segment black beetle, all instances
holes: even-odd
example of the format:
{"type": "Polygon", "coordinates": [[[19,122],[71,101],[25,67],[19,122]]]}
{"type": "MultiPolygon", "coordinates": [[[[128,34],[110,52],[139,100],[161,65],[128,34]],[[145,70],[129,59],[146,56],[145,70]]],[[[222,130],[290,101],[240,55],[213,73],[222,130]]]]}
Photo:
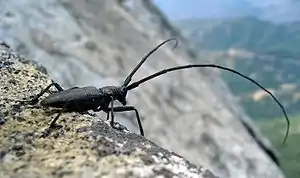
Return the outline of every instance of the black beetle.
{"type": "Polygon", "coordinates": [[[168,72],[184,69],[201,67],[212,68],[218,68],[224,70],[229,71],[242,77],[252,82],[268,93],[275,101],[280,107],[286,119],[287,123],[287,130],[284,142],[287,138],[290,124],[285,109],[272,93],[270,92],[261,85],[252,79],[232,69],[217,65],[211,64],[195,64],[179,66],[174,67],[165,69],[148,76],[136,82],[129,84],[133,76],[150,55],[156,51],[160,47],[166,43],[172,40],[177,41],[173,49],[177,46],[178,42],[176,38],[172,38],[162,42],[144,56],[138,64],[127,77],[124,82],[121,86],[106,86],[98,89],[98,88],[92,86],[82,87],[75,87],[65,90],[57,83],[52,83],[43,90],[30,101],[32,103],[38,102],[38,98],[42,96],[45,92],[49,91],[51,86],[55,86],[58,91],[53,93],[52,93],[41,101],[41,106],[49,107],[62,108],[61,112],[54,118],[49,127],[54,127],[55,123],[59,117],[63,112],[78,112],[83,113],[89,110],[96,111],[103,111],[107,113],[107,119],[109,119],[109,111],[111,114],[111,119],[110,123],[113,128],[120,129],[120,126],[116,126],[114,119],[114,112],[134,111],[137,119],[140,131],[140,134],[144,136],[144,133],[140,118],[137,109],[133,106],[126,106],[126,96],[128,91],[133,89],[137,87],[141,84],[149,80],[159,76],[168,72]],[[114,100],[118,100],[123,106],[114,106],[114,100]]]}

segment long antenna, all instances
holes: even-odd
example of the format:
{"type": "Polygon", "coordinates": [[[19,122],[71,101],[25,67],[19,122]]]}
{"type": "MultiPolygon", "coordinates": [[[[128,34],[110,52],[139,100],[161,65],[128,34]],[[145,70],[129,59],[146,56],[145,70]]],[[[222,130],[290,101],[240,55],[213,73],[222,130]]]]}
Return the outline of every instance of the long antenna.
{"type": "Polygon", "coordinates": [[[254,80],[248,77],[243,74],[232,69],[217,65],[211,64],[196,64],[194,65],[186,65],[169,68],[162,70],[146,77],[138,81],[131,84],[127,87],[127,90],[131,90],[137,87],[141,84],[149,80],[157,77],[163,74],[173,71],[184,69],[201,67],[206,68],[218,68],[224,70],[229,71],[243,77],[244,78],[250,81],[258,86],[270,95],[279,106],[281,109],[285,117],[287,123],[287,127],[286,134],[283,141],[283,145],[286,141],[289,133],[290,126],[290,122],[286,112],[283,106],[273,94],[257,82],[254,80]]]}
{"type": "Polygon", "coordinates": [[[166,40],[161,43],[158,45],[145,55],[137,65],[128,76],[125,80],[122,86],[125,87],[129,84],[133,76],[141,66],[151,54],[152,54],[159,48],[166,43],[170,41],[175,40],[176,42],[173,48],[172,49],[172,50],[176,48],[178,44],[178,40],[176,38],[172,38],[167,40],[166,40]]]}

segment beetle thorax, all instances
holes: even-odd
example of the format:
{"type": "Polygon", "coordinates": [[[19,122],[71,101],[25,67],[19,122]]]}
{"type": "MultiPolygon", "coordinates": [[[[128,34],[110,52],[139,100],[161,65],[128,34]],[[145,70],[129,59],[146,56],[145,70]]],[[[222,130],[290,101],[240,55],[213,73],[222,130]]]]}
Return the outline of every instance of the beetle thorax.
{"type": "Polygon", "coordinates": [[[118,100],[122,105],[126,105],[126,100],[127,90],[122,87],[116,86],[108,86],[104,87],[98,89],[101,90],[105,95],[111,97],[111,96],[115,99],[113,100],[118,100]]]}

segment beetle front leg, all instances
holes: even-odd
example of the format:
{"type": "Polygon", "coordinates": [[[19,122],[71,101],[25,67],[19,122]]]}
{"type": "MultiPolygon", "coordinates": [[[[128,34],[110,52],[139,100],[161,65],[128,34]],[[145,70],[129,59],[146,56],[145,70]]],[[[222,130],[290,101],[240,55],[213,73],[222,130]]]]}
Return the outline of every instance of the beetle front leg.
{"type": "Polygon", "coordinates": [[[110,101],[111,106],[110,108],[102,109],[103,111],[107,113],[107,120],[109,120],[109,113],[111,113],[111,119],[110,124],[112,128],[116,129],[120,129],[120,128],[115,126],[114,115],[114,105],[113,101],[114,103],[114,99],[111,95],[111,103],[110,101]]]}
{"type": "Polygon", "coordinates": [[[134,111],[136,116],[136,117],[140,131],[140,133],[143,137],[144,136],[144,132],[140,117],[137,109],[133,106],[122,106],[118,107],[115,107],[113,108],[114,112],[119,112],[134,111]]]}
{"type": "MultiPolygon", "coordinates": [[[[113,110],[115,112],[119,112],[134,111],[136,115],[136,117],[140,131],[140,133],[143,137],[144,136],[144,132],[140,117],[137,109],[133,106],[121,106],[117,107],[114,107],[113,110]]],[[[108,115],[109,113],[112,109],[113,108],[106,108],[108,109],[103,109],[103,111],[107,113],[108,115]]],[[[114,128],[120,130],[119,128],[113,127],[114,128]]]]}

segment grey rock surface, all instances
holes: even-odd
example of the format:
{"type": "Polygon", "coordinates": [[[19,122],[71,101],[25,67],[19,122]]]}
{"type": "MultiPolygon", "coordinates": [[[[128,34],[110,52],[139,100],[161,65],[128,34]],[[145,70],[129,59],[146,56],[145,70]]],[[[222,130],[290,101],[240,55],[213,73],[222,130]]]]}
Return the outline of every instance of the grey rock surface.
{"type": "Polygon", "coordinates": [[[177,154],[168,151],[158,146],[145,138],[134,133],[123,132],[114,130],[105,122],[98,117],[73,113],[64,113],[60,118],[62,127],[51,129],[48,128],[50,119],[57,115],[55,110],[48,108],[42,108],[37,105],[29,105],[20,101],[27,100],[41,90],[45,86],[51,82],[50,78],[43,72],[40,67],[31,61],[25,59],[0,44],[0,109],[1,113],[0,140],[0,177],[4,178],[23,177],[21,178],[50,177],[78,177],[82,178],[105,177],[117,178],[128,177],[137,178],[164,177],[169,178],[173,177],[216,178],[211,172],[203,167],[195,166],[177,154]]]}
{"type": "MultiPolygon", "coordinates": [[[[163,23],[156,26],[150,24],[146,26],[139,13],[135,14],[127,10],[115,0],[91,0],[87,1],[75,0],[46,0],[42,1],[18,0],[0,0],[0,39],[22,54],[42,64],[47,68],[50,76],[65,87],[92,85],[99,87],[106,85],[117,85],[121,83],[143,55],[160,42],[170,36],[177,37],[176,32],[168,33],[157,29],[163,30],[163,23]]],[[[257,144],[245,129],[239,119],[243,118],[251,123],[245,114],[236,104],[230,92],[214,70],[195,69],[193,70],[176,72],[161,77],[142,85],[128,94],[128,103],[137,107],[143,119],[146,137],[158,144],[183,156],[195,164],[202,165],[208,168],[221,177],[238,178],[282,178],[283,176],[280,170],[257,144]]],[[[172,51],[169,45],[165,46],[156,53],[143,65],[134,78],[135,80],[155,72],[160,69],[177,65],[200,62],[195,54],[188,50],[185,42],[180,38],[179,47],[172,51]]],[[[128,113],[116,115],[118,121],[122,122],[133,131],[137,131],[134,119],[134,114],[128,113]]],[[[160,19],[156,15],[153,23],[160,19]]],[[[143,13],[148,12],[145,7],[143,13]]]]}

